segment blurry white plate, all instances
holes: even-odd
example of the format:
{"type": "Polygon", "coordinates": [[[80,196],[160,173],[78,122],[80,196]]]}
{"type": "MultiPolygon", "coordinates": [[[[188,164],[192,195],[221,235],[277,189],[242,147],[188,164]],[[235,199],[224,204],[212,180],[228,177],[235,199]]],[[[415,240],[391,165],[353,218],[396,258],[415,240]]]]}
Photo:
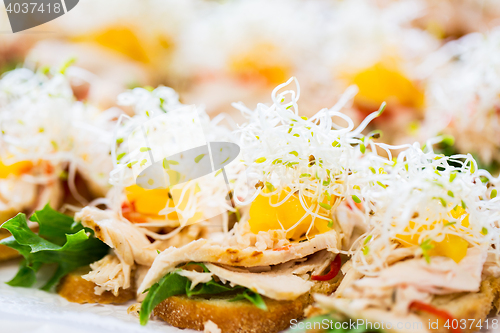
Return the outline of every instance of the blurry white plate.
{"type": "Polygon", "coordinates": [[[169,333],[190,333],[196,331],[186,330],[180,330],[172,327],[163,322],[151,320],[146,327],[139,326],[138,317],[127,314],[127,309],[130,304],[120,305],[80,304],[71,303],[54,293],[49,293],[33,288],[16,288],[8,286],[4,282],[9,281],[17,272],[18,261],[14,260],[2,264],[0,268],[0,331],[4,333],[106,333],[110,332],[129,333],[135,332],[148,333],[158,332],[169,333]]]}

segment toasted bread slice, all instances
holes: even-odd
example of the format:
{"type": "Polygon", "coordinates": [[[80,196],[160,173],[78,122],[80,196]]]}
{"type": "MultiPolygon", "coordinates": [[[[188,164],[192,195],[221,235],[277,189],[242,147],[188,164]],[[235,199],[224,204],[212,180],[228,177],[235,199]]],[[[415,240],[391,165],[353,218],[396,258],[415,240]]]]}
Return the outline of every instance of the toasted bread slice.
{"type": "MultiPolygon", "coordinates": [[[[463,333],[475,332],[480,330],[491,310],[499,304],[500,300],[500,279],[496,278],[489,278],[482,281],[479,292],[467,292],[436,296],[431,300],[431,305],[438,309],[445,310],[457,320],[452,327],[460,327],[463,333]]],[[[427,323],[438,323],[437,327],[430,327],[432,332],[445,333],[452,332],[449,328],[445,326],[447,320],[419,310],[418,314],[427,329],[429,327],[427,323]]],[[[328,311],[318,306],[312,305],[307,308],[305,312],[307,318],[328,314],[328,311]]],[[[306,332],[323,332],[323,330],[309,330],[306,332]]]]}
{"type": "Polygon", "coordinates": [[[116,304],[124,303],[135,298],[135,288],[124,289],[120,289],[118,295],[116,296],[110,291],[103,292],[101,295],[96,295],[94,291],[96,286],[93,282],[87,281],[81,277],[90,271],[88,267],[86,268],[79,269],[65,276],[60,282],[57,288],[58,294],[71,302],[83,304],[84,303],[116,304]]]}
{"type": "Polygon", "coordinates": [[[203,330],[205,321],[212,321],[221,329],[222,333],[236,332],[243,333],[273,333],[281,331],[289,327],[291,319],[303,319],[305,308],[313,302],[311,294],[316,293],[332,294],[340,282],[340,280],[333,282],[319,282],[314,285],[310,293],[304,295],[295,300],[287,301],[279,301],[263,297],[269,311],[264,311],[247,301],[228,302],[235,295],[215,295],[204,297],[173,296],[165,300],[154,309],[154,314],[168,323],[176,327],[186,329],[203,330]]]}
{"type": "MultiPolygon", "coordinates": [[[[19,252],[9,247],[4,245],[0,245],[0,261],[3,261],[11,259],[19,256],[19,252]]],[[[10,232],[4,229],[0,229],[0,240],[8,237],[11,236],[10,232]]]]}
{"type": "MultiPolygon", "coordinates": [[[[458,293],[447,295],[434,296],[431,304],[437,308],[448,311],[458,321],[459,327],[463,327],[461,331],[465,333],[478,331],[492,308],[494,303],[497,298],[500,291],[500,282],[496,279],[491,278],[483,281],[479,292],[473,293],[458,293]]],[[[419,313],[420,317],[426,322],[430,319],[432,323],[439,319],[439,328],[432,331],[437,332],[449,333],[449,329],[445,327],[445,320],[436,317],[426,313],[419,313]]]]}
{"type": "Polygon", "coordinates": [[[303,317],[305,307],[310,303],[310,299],[309,295],[305,295],[293,301],[278,301],[263,297],[269,311],[261,310],[249,302],[245,301],[228,302],[233,296],[220,297],[222,296],[202,297],[172,296],[158,305],[154,310],[154,314],[174,326],[180,328],[186,328],[198,330],[203,330],[205,321],[212,321],[221,329],[222,333],[234,332],[247,333],[273,333],[281,331],[289,327],[291,319],[299,319],[303,317]]]}

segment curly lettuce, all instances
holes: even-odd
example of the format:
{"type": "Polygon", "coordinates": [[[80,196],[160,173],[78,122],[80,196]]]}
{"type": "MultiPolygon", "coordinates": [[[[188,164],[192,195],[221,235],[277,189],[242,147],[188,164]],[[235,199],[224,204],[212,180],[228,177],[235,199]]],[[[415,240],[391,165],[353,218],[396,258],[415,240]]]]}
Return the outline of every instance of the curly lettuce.
{"type": "MultiPolygon", "coordinates": [[[[191,281],[186,277],[177,274],[181,268],[166,275],[162,279],[147,290],[148,294],[142,303],[139,315],[141,325],[146,325],[154,308],[163,301],[171,296],[184,295],[191,297],[195,295],[206,295],[219,294],[227,292],[237,292],[236,296],[229,301],[247,300],[262,310],[267,311],[267,307],[261,296],[247,288],[240,286],[233,287],[228,284],[223,284],[212,279],[206,283],[201,283],[191,290],[191,281]]],[[[210,272],[203,263],[189,263],[201,266],[205,272],[210,272]]]]}
{"type": "Polygon", "coordinates": [[[57,284],[61,278],[70,272],[80,267],[85,266],[102,258],[108,253],[109,247],[101,241],[93,236],[92,231],[84,228],[81,224],[77,223],[70,217],[54,210],[48,204],[41,210],[35,212],[29,220],[39,223],[39,233],[33,232],[28,225],[26,215],[21,213],[4,223],[1,227],[9,231],[13,235],[0,241],[0,243],[18,251],[24,258],[15,277],[7,283],[12,286],[25,287],[31,287],[37,280],[37,273],[44,264],[56,264],[57,268],[49,280],[41,289],[47,291],[57,284]]]}

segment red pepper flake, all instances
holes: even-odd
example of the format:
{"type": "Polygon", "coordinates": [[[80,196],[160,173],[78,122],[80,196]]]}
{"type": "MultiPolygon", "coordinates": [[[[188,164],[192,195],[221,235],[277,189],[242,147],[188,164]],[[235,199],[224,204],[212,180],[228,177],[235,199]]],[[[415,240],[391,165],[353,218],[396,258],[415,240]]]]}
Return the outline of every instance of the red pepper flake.
{"type": "Polygon", "coordinates": [[[328,281],[332,279],[337,276],[340,271],[341,267],[341,259],[339,254],[338,253],[334,260],[330,263],[330,270],[327,274],[323,275],[313,275],[311,278],[316,281],[328,281]]]}
{"type": "Polygon", "coordinates": [[[127,202],[123,202],[121,208],[122,208],[122,212],[128,212],[133,211],[132,205],[131,204],[127,202]]]}
{"type": "Polygon", "coordinates": [[[41,165],[44,173],[47,174],[52,174],[54,172],[54,168],[50,162],[42,160],[43,161],[39,162],[41,165]]]}
{"type": "Polygon", "coordinates": [[[285,251],[290,249],[291,245],[288,245],[286,246],[274,249],[272,250],[275,251],[285,251]]]}
{"type": "Polygon", "coordinates": [[[456,321],[458,322],[450,313],[444,310],[436,308],[429,304],[418,301],[413,301],[409,306],[410,310],[426,312],[441,318],[448,322],[451,332],[456,333],[463,333],[458,324],[456,328],[453,328],[453,322],[456,321]]]}
{"type": "Polygon", "coordinates": [[[122,214],[124,218],[133,223],[143,223],[148,221],[146,217],[139,213],[135,211],[135,206],[133,202],[129,203],[130,202],[123,202],[122,205],[122,214]]]}

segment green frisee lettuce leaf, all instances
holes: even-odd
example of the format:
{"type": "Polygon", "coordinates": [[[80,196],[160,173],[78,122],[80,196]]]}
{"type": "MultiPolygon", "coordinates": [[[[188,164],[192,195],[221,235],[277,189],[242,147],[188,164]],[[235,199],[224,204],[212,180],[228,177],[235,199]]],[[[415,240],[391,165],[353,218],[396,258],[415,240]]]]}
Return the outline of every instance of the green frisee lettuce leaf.
{"type": "MultiPolygon", "coordinates": [[[[236,286],[232,287],[215,281],[213,279],[206,283],[197,284],[191,291],[191,281],[186,277],[176,274],[181,270],[179,269],[164,276],[160,281],[156,283],[147,290],[148,294],[142,303],[139,316],[141,325],[146,325],[153,310],[156,306],[169,297],[179,295],[186,295],[189,297],[196,295],[205,295],[218,294],[231,291],[242,292],[229,301],[236,301],[245,299],[250,301],[260,309],[267,311],[267,307],[264,301],[260,295],[242,286],[236,286]]],[[[205,272],[209,272],[204,264],[198,263],[190,263],[187,265],[195,264],[201,266],[205,272]]]]}
{"type": "Polygon", "coordinates": [[[244,300],[245,299],[249,301],[257,307],[262,310],[267,311],[268,309],[266,304],[262,298],[259,294],[249,289],[246,289],[246,290],[239,294],[235,297],[233,299],[229,300],[231,302],[235,301],[244,300]]]}
{"type": "Polygon", "coordinates": [[[49,290],[58,283],[61,278],[70,272],[80,267],[85,266],[98,260],[108,253],[109,247],[99,240],[91,235],[91,231],[86,229],[80,224],[75,223],[72,218],[56,211],[46,205],[43,209],[34,213],[30,220],[39,223],[39,233],[35,233],[28,227],[26,215],[21,213],[3,224],[2,228],[6,229],[13,235],[0,241],[0,244],[10,247],[18,251],[24,258],[15,277],[7,283],[12,286],[31,287],[37,280],[36,274],[44,264],[56,264],[57,268],[52,277],[41,289],[49,290]]]}

